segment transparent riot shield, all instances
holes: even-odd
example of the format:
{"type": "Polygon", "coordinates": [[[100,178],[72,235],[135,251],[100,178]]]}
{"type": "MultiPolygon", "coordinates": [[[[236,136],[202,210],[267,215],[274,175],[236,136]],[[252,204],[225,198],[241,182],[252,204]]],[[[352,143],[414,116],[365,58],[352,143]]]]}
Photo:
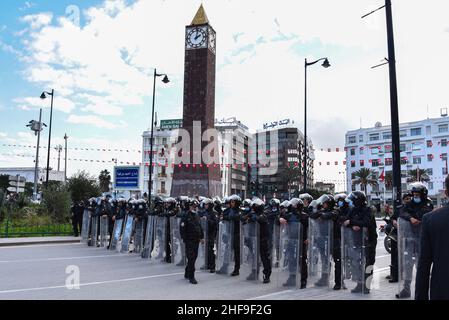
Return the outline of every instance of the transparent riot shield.
{"type": "Polygon", "coordinates": [[[100,247],[104,247],[107,246],[108,242],[108,231],[109,223],[107,215],[106,217],[101,217],[99,218],[100,222],[100,240],[99,238],[100,243],[100,247]]]}
{"type": "Polygon", "coordinates": [[[276,272],[277,285],[280,287],[289,287],[300,288],[300,277],[301,273],[300,268],[302,256],[302,227],[300,221],[290,221],[285,224],[282,224],[280,228],[280,256],[279,267],[276,272]]]}
{"type": "Polygon", "coordinates": [[[256,222],[252,222],[241,225],[241,230],[240,234],[241,238],[240,242],[241,262],[241,273],[246,276],[246,280],[251,281],[256,281],[260,280],[260,255],[258,242],[259,236],[259,224],[256,222]]]}
{"type": "Polygon", "coordinates": [[[109,249],[111,250],[115,250],[117,246],[117,244],[121,235],[122,228],[124,219],[116,219],[114,225],[111,242],[110,245],[109,249]]]}
{"type": "Polygon", "coordinates": [[[155,237],[153,249],[151,253],[151,259],[152,259],[158,262],[164,262],[166,257],[166,244],[167,246],[166,239],[166,217],[162,217],[156,216],[155,219],[155,237]]]}
{"type": "Polygon", "coordinates": [[[233,221],[220,221],[219,226],[217,248],[217,264],[216,266],[217,270],[217,274],[229,274],[229,268],[230,264],[234,261],[233,244],[233,221]]]}
{"type": "Polygon", "coordinates": [[[145,233],[144,245],[142,250],[141,257],[145,259],[151,258],[150,257],[150,253],[152,252],[154,244],[154,237],[155,219],[156,217],[152,215],[151,214],[148,218],[145,233]]]}
{"type": "Polygon", "coordinates": [[[414,297],[416,270],[418,263],[420,248],[420,233],[421,225],[415,226],[405,219],[399,218],[398,221],[398,249],[399,285],[399,291],[397,297],[400,298],[407,298],[414,297]]]}
{"type": "Polygon", "coordinates": [[[133,215],[126,215],[126,219],[121,242],[121,247],[120,252],[123,253],[128,253],[129,251],[130,242],[131,238],[131,234],[133,227],[134,218],[133,215]]]}
{"type": "Polygon", "coordinates": [[[142,252],[143,243],[144,239],[144,221],[141,217],[139,219],[135,221],[134,238],[134,247],[133,252],[139,254],[142,252]]]}
{"type": "Polygon", "coordinates": [[[367,292],[366,273],[366,266],[367,232],[366,228],[363,228],[358,231],[353,230],[353,228],[342,226],[341,233],[342,267],[342,287],[349,289],[355,293],[362,293],[367,292]]]}
{"type": "Polygon", "coordinates": [[[281,254],[280,249],[280,224],[279,224],[275,222],[273,224],[269,224],[270,232],[269,237],[270,235],[269,249],[270,255],[272,262],[273,268],[277,268],[279,267],[281,254]]]}
{"type": "Polygon", "coordinates": [[[171,263],[172,263],[178,266],[185,266],[186,264],[185,246],[184,242],[181,237],[180,230],[181,218],[177,217],[170,217],[171,237],[171,263]]]}
{"type": "Polygon", "coordinates": [[[331,278],[333,279],[333,275],[331,265],[331,259],[333,235],[332,233],[333,221],[329,220],[315,219],[309,219],[308,238],[309,241],[308,246],[308,281],[315,286],[320,287],[329,287],[331,278]]]}
{"type": "Polygon", "coordinates": [[[86,208],[83,213],[83,217],[81,234],[82,242],[87,242],[89,238],[89,232],[91,219],[90,218],[89,212],[86,208]]]}
{"type": "MultiPolygon", "coordinates": [[[[209,248],[208,235],[208,229],[207,227],[208,225],[206,216],[200,218],[200,222],[202,230],[203,230],[204,238],[204,243],[200,243],[199,245],[198,256],[196,262],[196,268],[202,270],[202,271],[206,271],[210,268],[208,261],[209,248]]],[[[214,250],[214,247],[211,247],[212,251],[214,250]]]]}
{"type": "Polygon", "coordinates": [[[96,247],[98,243],[98,239],[99,223],[99,217],[97,216],[93,216],[91,220],[91,233],[90,246],[92,246],[96,247]]]}

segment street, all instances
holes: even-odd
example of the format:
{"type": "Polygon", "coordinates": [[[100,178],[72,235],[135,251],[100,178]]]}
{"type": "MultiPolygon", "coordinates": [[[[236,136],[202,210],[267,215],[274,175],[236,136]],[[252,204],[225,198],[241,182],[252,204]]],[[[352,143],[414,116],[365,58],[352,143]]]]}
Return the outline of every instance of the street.
{"type": "Polygon", "coordinates": [[[370,295],[351,294],[348,290],[335,291],[321,288],[308,288],[304,290],[287,290],[279,285],[274,269],[271,284],[252,283],[245,280],[247,275],[241,273],[238,278],[207,273],[197,270],[198,286],[190,285],[183,277],[184,269],[173,265],[161,264],[153,264],[148,260],[141,259],[139,255],[110,252],[103,248],[92,248],[83,243],[74,244],[37,245],[0,248],[0,299],[54,299],[85,300],[121,299],[140,300],[144,299],[155,300],[175,299],[183,300],[258,299],[393,299],[398,286],[389,284],[385,278],[389,271],[390,257],[383,247],[383,237],[379,237],[373,287],[370,295]],[[80,289],[67,289],[65,280],[71,275],[65,272],[70,270],[70,265],[79,267],[80,289]]]}

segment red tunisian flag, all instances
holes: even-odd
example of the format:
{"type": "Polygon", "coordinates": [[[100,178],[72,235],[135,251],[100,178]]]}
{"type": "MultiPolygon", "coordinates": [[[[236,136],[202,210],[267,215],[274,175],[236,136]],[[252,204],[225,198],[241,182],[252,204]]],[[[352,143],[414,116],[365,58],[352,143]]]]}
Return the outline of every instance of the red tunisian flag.
{"type": "Polygon", "coordinates": [[[384,171],[386,170],[384,169],[379,177],[379,180],[383,182],[384,182],[385,178],[384,171]]]}

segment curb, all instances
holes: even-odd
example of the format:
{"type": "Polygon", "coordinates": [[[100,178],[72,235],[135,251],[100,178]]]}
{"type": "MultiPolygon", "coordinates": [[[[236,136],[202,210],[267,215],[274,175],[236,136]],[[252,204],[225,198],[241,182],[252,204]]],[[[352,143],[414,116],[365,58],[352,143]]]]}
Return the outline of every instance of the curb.
{"type": "Polygon", "coordinates": [[[69,239],[67,240],[52,240],[44,241],[46,240],[31,241],[11,242],[3,242],[5,243],[0,242],[0,247],[4,247],[21,246],[29,245],[48,244],[54,244],[73,243],[79,243],[82,241],[78,239],[69,239]]]}

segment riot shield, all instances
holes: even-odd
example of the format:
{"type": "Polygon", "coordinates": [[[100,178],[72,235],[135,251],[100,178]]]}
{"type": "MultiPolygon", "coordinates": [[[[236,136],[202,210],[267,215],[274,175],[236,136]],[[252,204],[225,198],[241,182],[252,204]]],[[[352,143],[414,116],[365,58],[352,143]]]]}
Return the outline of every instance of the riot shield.
{"type": "Polygon", "coordinates": [[[177,217],[170,217],[171,245],[171,263],[172,263],[178,266],[185,266],[186,264],[185,246],[184,242],[181,237],[180,230],[181,218],[177,217]]]}
{"type": "Polygon", "coordinates": [[[90,218],[89,212],[86,208],[83,213],[83,218],[81,234],[82,242],[87,242],[89,238],[89,232],[91,219],[90,218]]]}
{"type": "Polygon", "coordinates": [[[276,273],[277,285],[280,287],[291,287],[300,288],[300,278],[301,272],[300,268],[302,256],[302,224],[298,221],[290,221],[285,224],[282,224],[280,228],[280,256],[279,267],[276,273]]]}
{"type": "Polygon", "coordinates": [[[156,216],[155,219],[155,237],[153,249],[151,253],[151,259],[155,259],[153,260],[160,262],[164,262],[166,257],[166,217],[162,217],[156,216]]]}
{"type": "Polygon", "coordinates": [[[353,228],[342,226],[341,235],[342,265],[342,287],[350,289],[354,292],[358,292],[363,293],[367,291],[366,264],[366,260],[367,232],[366,228],[363,228],[358,231],[353,230],[353,228]]]}
{"type": "MultiPolygon", "coordinates": [[[[196,262],[197,268],[204,271],[207,271],[209,267],[208,260],[209,249],[208,236],[208,230],[207,226],[208,224],[207,217],[205,216],[200,218],[200,222],[202,230],[203,230],[204,238],[204,243],[200,243],[199,245],[198,256],[196,262]]],[[[211,249],[214,250],[214,248],[211,249]]]]}
{"type": "Polygon", "coordinates": [[[93,216],[91,220],[91,235],[90,246],[92,246],[96,247],[98,243],[99,219],[99,217],[97,216],[93,216]]]}
{"type": "Polygon", "coordinates": [[[133,240],[134,247],[133,252],[136,253],[140,254],[142,250],[144,238],[144,221],[141,217],[139,219],[135,221],[134,235],[133,240]]]}
{"type": "Polygon", "coordinates": [[[228,274],[229,270],[229,265],[234,261],[233,242],[233,221],[224,221],[224,220],[219,223],[218,239],[217,248],[218,248],[217,253],[217,264],[216,266],[218,274],[228,274]]]}
{"type": "Polygon", "coordinates": [[[251,281],[258,281],[260,277],[260,255],[258,242],[259,236],[259,224],[256,222],[249,222],[241,225],[240,239],[241,265],[241,271],[243,275],[247,275],[246,280],[251,281]]]}
{"type": "Polygon", "coordinates": [[[308,281],[318,287],[329,287],[332,275],[331,260],[331,250],[333,238],[332,229],[333,225],[333,221],[329,220],[315,219],[309,219],[308,240],[309,240],[308,249],[308,281]]]}
{"type": "Polygon", "coordinates": [[[418,263],[420,248],[420,238],[421,224],[415,226],[405,219],[399,218],[398,221],[398,249],[399,257],[398,255],[399,277],[399,291],[397,297],[400,298],[407,298],[414,297],[416,270],[418,263]]]}
{"type": "Polygon", "coordinates": [[[107,246],[108,240],[108,228],[109,224],[108,217],[100,217],[100,237],[99,241],[100,243],[100,247],[104,247],[107,246]]]}
{"type": "Polygon", "coordinates": [[[111,250],[115,250],[117,246],[117,244],[121,235],[122,228],[124,219],[116,219],[114,225],[111,242],[110,245],[109,249],[111,250]]]}
{"type": "Polygon", "coordinates": [[[126,219],[121,242],[121,247],[120,252],[123,253],[127,253],[129,252],[129,248],[131,236],[131,231],[132,233],[134,219],[133,215],[128,214],[130,215],[126,215],[126,219]]]}
{"type": "Polygon", "coordinates": [[[272,259],[273,268],[277,268],[279,267],[281,254],[280,247],[280,225],[276,223],[272,223],[274,224],[269,225],[270,234],[269,251],[272,259]]]}
{"type": "Polygon", "coordinates": [[[144,244],[141,255],[142,258],[146,259],[150,258],[150,254],[153,248],[154,244],[154,236],[155,220],[156,216],[151,215],[149,217],[148,215],[147,226],[145,231],[145,235],[144,244]]]}

